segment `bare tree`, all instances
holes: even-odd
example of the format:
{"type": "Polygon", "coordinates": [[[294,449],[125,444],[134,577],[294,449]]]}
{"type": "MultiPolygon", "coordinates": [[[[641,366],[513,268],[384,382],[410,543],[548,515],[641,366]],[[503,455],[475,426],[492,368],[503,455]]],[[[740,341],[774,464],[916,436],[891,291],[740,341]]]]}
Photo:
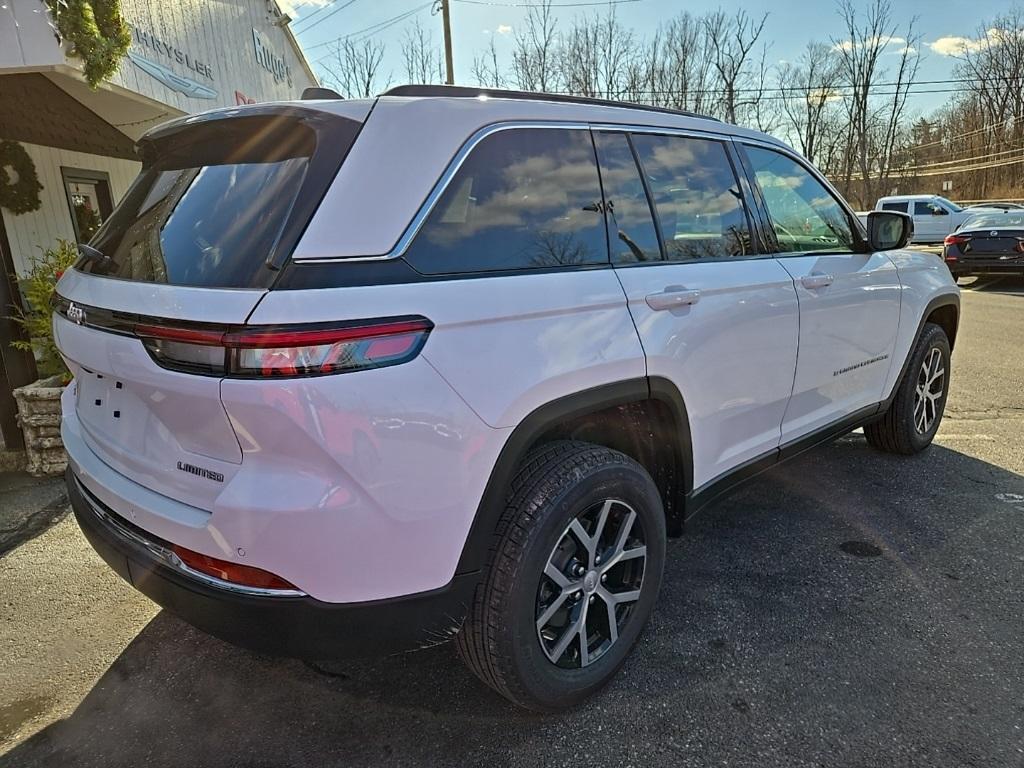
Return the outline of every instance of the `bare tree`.
{"type": "Polygon", "coordinates": [[[558,90],[557,23],[552,10],[552,0],[542,0],[538,4],[529,6],[523,30],[517,30],[515,38],[515,47],[512,58],[512,76],[518,87],[525,90],[550,91],[558,90]]]}
{"type": "Polygon", "coordinates": [[[571,93],[585,96],[618,99],[627,89],[626,85],[633,41],[633,34],[619,23],[612,9],[603,16],[596,15],[576,20],[562,39],[559,49],[559,61],[563,81],[567,90],[571,93]]]}
{"type": "Polygon", "coordinates": [[[914,19],[909,21],[904,35],[898,37],[890,0],[873,0],[862,18],[853,0],[839,0],[839,11],[844,23],[846,38],[832,41],[838,56],[842,83],[848,90],[844,95],[847,122],[842,179],[845,194],[856,198],[862,207],[871,204],[888,182],[891,166],[895,156],[910,88],[916,77],[919,59],[916,49],[921,41],[914,30],[914,19]],[[884,53],[895,49],[898,55],[896,74],[890,74],[883,68],[881,59],[884,53]],[[890,79],[883,88],[884,77],[890,79]],[[859,183],[853,184],[855,175],[859,183]]]}
{"type": "Polygon", "coordinates": [[[365,98],[375,95],[390,84],[390,75],[381,83],[380,67],[385,53],[385,45],[369,38],[357,43],[347,39],[338,42],[332,52],[332,57],[324,65],[332,83],[345,98],[365,98]]]}
{"type": "Polygon", "coordinates": [[[407,82],[420,84],[443,83],[445,80],[444,55],[434,41],[433,31],[425,30],[417,19],[414,26],[406,30],[402,45],[402,53],[407,82]]]}
{"type": "Polygon", "coordinates": [[[822,143],[828,141],[828,134],[835,126],[835,121],[830,118],[838,108],[841,97],[838,87],[840,80],[840,66],[835,51],[829,46],[820,42],[810,42],[796,64],[787,63],[781,66],[777,77],[780,95],[779,102],[783,120],[783,127],[792,142],[798,146],[805,157],[812,162],[817,162],[822,143]]]}
{"type": "Polygon", "coordinates": [[[740,108],[750,106],[749,96],[744,103],[743,92],[754,84],[754,78],[748,59],[751,52],[763,32],[767,17],[767,12],[757,23],[742,9],[733,16],[729,16],[721,9],[705,16],[703,22],[712,55],[712,63],[719,76],[721,88],[722,112],[726,121],[736,123],[740,108]]]}
{"type": "Polygon", "coordinates": [[[473,76],[479,86],[502,88],[506,86],[507,81],[502,71],[493,34],[491,34],[488,47],[484,53],[474,56],[472,67],[473,76]]]}

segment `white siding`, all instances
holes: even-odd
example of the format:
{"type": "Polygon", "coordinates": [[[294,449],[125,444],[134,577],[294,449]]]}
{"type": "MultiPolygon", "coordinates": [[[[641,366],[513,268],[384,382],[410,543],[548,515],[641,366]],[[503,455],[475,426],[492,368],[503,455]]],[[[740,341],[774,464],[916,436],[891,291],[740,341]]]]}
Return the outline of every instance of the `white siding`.
{"type": "Polygon", "coordinates": [[[59,237],[74,241],[75,235],[60,168],[64,167],[103,172],[109,175],[112,197],[115,204],[120,200],[137,174],[141,164],[136,162],[22,143],[35,164],[37,176],[44,189],[40,193],[42,205],[38,211],[15,215],[5,208],[0,208],[10,244],[17,273],[23,276],[32,257],[40,253],[40,247],[46,248],[55,244],[59,237]]]}
{"type": "Polygon", "coordinates": [[[236,90],[259,102],[296,99],[305,87],[317,84],[306,71],[283,29],[274,24],[266,0],[180,0],[176,2],[161,2],[157,0],[122,0],[123,15],[132,24],[212,68],[213,80],[186,68],[169,55],[139,42],[134,33],[131,51],[216,90],[218,94],[215,99],[197,99],[171,90],[126,58],[112,82],[188,113],[234,104],[236,90]],[[276,83],[274,75],[259,63],[256,57],[252,31],[255,27],[266,40],[275,53],[286,61],[291,71],[291,85],[285,80],[276,83]]]}

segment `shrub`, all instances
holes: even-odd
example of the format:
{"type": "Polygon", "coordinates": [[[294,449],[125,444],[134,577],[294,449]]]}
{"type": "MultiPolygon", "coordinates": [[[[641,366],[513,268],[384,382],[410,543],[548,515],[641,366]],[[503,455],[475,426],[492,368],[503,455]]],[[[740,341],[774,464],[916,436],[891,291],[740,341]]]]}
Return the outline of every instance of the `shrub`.
{"type": "Polygon", "coordinates": [[[20,283],[26,306],[22,309],[17,309],[13,319],[24,328],[29,339],[12,341],[14,348],[34,352],[40,379],[60,375],[66,383],[72,377],[54,343],[51,313],[51,304],[56,284],[61,274],[74,263],[78,256],[77,244],[61,239],[56,246],[44,251],[41,256],[34,258],[28,274],[20,283]]]}

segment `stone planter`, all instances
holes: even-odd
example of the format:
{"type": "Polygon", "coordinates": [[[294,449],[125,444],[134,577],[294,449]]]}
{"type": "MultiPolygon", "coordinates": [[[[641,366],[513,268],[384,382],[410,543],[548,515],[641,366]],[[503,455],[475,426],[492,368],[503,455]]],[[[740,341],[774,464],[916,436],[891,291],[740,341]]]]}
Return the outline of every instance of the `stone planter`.
{"type": "Polygon", "coordinates": [[[26,470],[33,476],[57,475],[63,473],[67,465],[67,458],[60,435],[61,413],[60,399],[64,389],[59,376],[41,379],[13,391],[19,410],[18,418],[24,434],[26,449],[26,470]]]}

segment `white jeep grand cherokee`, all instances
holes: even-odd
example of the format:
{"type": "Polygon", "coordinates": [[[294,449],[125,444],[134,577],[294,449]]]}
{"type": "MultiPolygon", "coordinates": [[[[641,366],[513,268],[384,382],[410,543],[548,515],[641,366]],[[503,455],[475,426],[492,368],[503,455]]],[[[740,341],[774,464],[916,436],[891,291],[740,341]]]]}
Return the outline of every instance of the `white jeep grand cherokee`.
{"type": "Polygon", "coordinates": [[[63,437],[70,457],[68,484],[80,527],[111,567],[150,598],[210,633],[253,648],[315,659],[400,651],[455,638],[464,661],[488,684],[520,705],[547,711],[577,703],[607,682],[635,644],[658,596],[668,535],[679,535],[685,519],[727,489],[793,455],[860,426],[878,449],[910,454],[929,446],[943,414],[959,311],[958,290],[941,260],[904,250],[911,224],[900,212],[873,212],[865,232],[845,202],[807,162],[776,139],[699,116],[643,107],[536,94],[410,85],[366,101],[312,100],[217,110],[164,124],[140,141],[143,170],[121,204],[58,285],[54,322],[57,342],[76,376],[64,399],[63,437]]]}

